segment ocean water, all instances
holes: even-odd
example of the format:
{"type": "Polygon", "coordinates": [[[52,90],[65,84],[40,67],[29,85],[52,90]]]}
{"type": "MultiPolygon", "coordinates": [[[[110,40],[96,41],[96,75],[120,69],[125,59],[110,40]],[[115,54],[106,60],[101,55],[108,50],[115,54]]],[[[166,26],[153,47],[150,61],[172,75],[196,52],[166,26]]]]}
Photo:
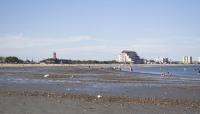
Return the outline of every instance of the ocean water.
{"type": "Polygon", "coordinates": [[[169,72],[170,74],[178,76],[191,77],[199,77],[200,79],[200,73],[198,72],[198,68],[200,71],[200,65],[190,65],[174,66],[167,66],[161,65],[163,66],[133,66],[132,68],[134,73],[135,72],[144,73],[159,74],[165,73],[169,72]]]}

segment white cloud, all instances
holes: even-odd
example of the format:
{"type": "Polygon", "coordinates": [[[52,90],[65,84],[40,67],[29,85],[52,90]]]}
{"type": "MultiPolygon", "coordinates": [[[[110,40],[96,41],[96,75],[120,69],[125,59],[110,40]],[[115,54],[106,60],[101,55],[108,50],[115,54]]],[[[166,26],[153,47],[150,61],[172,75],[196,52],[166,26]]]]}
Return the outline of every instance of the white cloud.
{"type": "Polygon", "coordinates": [[[24,35],[21,34],[17,35],[12,35],[0,36],[0,49],[16,49],[31,48],[35,48],[49,46],[53,46],[57,45],[73,43],[85,41],[89,41],[94,39],[94,37],[90,36],[77,36],[73,37],[59,38],[45,38],[35,37],[37,38],[22,36],[24,35]]]}
{"type": "MultiPolygon", "coordinates": [[[[29,56],[35,56],[44,58],[51,57],[51,52],[56,51],[61,58],[78,58],[82,59],[87,58],[95,58],[115,59],[119,53],[123,50],[134,50],[142,57],[146,58],[167,57],[174,58],[178,60],[184,55],[189,55],[193,56],[192,54],[196,54],[195,56],[199,56],[197,52],[196,52],[199,48],[198,43],[199,45],[199,40],[191,41],[193,40],[185,40],[180,42],[176,41],[178,38],[165,39],[153,38],[136,38],[132,40],[126,41],[115,39],[117,40],[111,40],[103,38],[104,39],[99,39],[92,36],[74,36],[63,38],[41,38],[37,37],[37,38],[23,36],[23,33],[18,35],[14,35],[0,36],[0,52],[3,56],[6,55],[14,55],[26,57],[29,56]]],[[[186,39],[188,38],[183,38],[186,39]]]]}
{"type": "MultiPolygon", "coordinates": [[[[52,52],[55,51],[59,54],[57,55],[63,55],[67,52],[69,51],[69,49],[73,50],[78,52],[86,50],[91,50],[90,47],[81,47],[78,45],[83,44],[87,44],[87,42],[95,41],[95,37],[87,35],[79,36],[73,36],[62,38],[47,38],[31,37],[23,36],[23,34],[19,34],[17,35],[8,35],[0,36],[0,56],[11,56],[9,55],[17,56],[23,58],[23,59],[28,57],[31,58],[47,58],[52,56],[52,52]],[[66,47],[67,51],[60,51],[61,50],[66,47]],[[77,50],[80,49],[80,51],[77,50]]],[[[66,58],[68,57],[64,57],[62,58],[66,58]]]]}

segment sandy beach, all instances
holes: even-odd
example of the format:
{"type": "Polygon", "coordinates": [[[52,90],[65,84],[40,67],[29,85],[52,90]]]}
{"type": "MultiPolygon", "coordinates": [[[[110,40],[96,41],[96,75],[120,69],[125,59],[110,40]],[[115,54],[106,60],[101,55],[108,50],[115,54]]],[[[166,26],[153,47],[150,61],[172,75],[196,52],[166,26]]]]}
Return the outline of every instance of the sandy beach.
{"type": "Polygon", "coordinates": [[[91,114],[156,114],[200,114],[200,80],[184,79],[176,77],[161,77],[160,75],[125,72],[113,69],[114,65],[89,65],[91,66],[85,65],[45,66],[19,66],[5,65],[0,67],[0,113],[3,114],[55,114],[91,114]]]}

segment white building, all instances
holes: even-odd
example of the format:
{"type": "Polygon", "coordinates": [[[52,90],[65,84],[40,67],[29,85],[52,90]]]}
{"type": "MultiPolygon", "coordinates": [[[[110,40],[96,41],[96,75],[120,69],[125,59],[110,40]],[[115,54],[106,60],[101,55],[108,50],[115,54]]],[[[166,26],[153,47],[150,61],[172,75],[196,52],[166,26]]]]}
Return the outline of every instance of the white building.
{"type": "Polygon", "coordinates": [[[200,57],[198,57],[198,63],[200,63],[200,57]]]}
{"type": "Polygon", "coordinates": [[[138,64],[143,63],[142,59],[140,59],[140,58],[135,51],[123,50],[120,54],[118,60],[119,62],[130,63],[138,64]]]}
{"type": "Polygon", "coordinates": [[[192,57],[190,56],[183,56],[183,58],[182,62],[185,64],[192,64],[192,57]]]}
{"type": "Polygon", "coordinates": [[[169,62],[169,58],[165,57],[159,57],[155,59],[155,62],[161,64],[168,64],[169,62]]]}

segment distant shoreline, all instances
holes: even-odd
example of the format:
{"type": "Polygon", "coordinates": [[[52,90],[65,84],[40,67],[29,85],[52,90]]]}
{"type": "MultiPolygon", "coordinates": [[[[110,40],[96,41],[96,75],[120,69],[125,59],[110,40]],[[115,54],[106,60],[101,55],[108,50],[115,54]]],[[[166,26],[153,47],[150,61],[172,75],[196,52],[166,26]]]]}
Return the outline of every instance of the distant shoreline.
{"type": "Polygon", "coordinates": [[[154,66],[194,66],[199,65],[200,67],[200,64],[134,64],[131,66],[144,66],[145,68],[145,66],[149,67],[154,66]]]}
{"type": "Polygon", "coordinates": [[[110,67],[119,66],[119,64],[0,64],[0,67],[60,67],[64,66],[62,67],[67,66],[94,66],[99,67],[97,66],[102,67],[110,67]]]}
{"type": "Polygon", "coordinates": [[[0,64],[0,67],[55,67],[70,66],[87,66],[102,67],[107,67],[105,68],[112,67],[120,67],[118,66],[123,67],[138,66],[146,67],[161,66],[193,66],[200,65],[200,64],[130,64],[132,65],[128,64],[6,64],[2,63],[4,64],[0,64]]]}

